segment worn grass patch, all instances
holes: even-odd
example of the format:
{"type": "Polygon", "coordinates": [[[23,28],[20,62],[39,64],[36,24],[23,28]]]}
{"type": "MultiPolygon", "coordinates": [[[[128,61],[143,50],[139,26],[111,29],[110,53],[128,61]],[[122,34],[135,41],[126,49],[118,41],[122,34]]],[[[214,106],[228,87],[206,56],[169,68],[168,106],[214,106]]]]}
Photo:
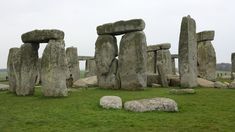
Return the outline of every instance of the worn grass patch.
{"type": "Polygon", "coordinates": [[[6,132],[35,131],[41,132],[44,131],[54,132],[63,131],[92,131],[90,132],[99,131],[103,132],[108,131],[116,132],[125,131],[133,131],[137,132],[150,131],[180,131],[178,132],[187,131],[204,132],[213,131],[231,131],[235,130],[235,90],[227,89],[223,89],[201,88],[197,89],[197,93],[193,95],[171,95],[168,88],[160,88],[156,89],[150,88],[143,91],[131,91],[109,90],[105,90],[96,88],[88,89],[89,90],[82,89],[71,92],[69,97],[56,98],[42,97],[38,87],[34,96],[21,97],[7,92],[0,92],[0,131],[6,132]],[[178,113],[158,112],[135,113],[122,110],[105,110],[99,106],[99,99],[105,95],[113,95],[120,96],[125,101],[136,99],[159,97],[168,97],[174,99],[178,104],[180,110],[178,113]]]}

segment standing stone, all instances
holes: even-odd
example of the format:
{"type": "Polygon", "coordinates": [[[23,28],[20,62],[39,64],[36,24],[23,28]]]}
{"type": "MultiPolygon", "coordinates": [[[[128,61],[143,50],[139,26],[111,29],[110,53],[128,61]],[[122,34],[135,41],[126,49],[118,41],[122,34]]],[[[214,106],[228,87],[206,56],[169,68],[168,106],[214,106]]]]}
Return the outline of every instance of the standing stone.
{"type": "Polygon", "coordinates": [[[70,47],[66,49],[66,55],[68,66],[69,73],[70,77],[72,75],[73,80],[75,81],[79,79],[80,72],[79,65],[78,57],[77,48],[75,47],[70,47]]]}
{"type": "Polygon", "coordinates": [[[183,17],[181,24],[180,38],[179,43],[179,70],[181,82],[181,87],[196,87],[197,85],[197,47],[196,28],[196,24],[194,20],[189,16],[185,17],[183,17]]]}
{"type": "Polygon", "coordinates": [[[167,72],[166,68],[167,70],[166,66],[162,65],[164,64],[159,63],[157,64],[158,70],[158,72],[160,77],[160,81],[163,87],[168,87],[169,85],[168,86],[167,76],[167,72]]]}
{"type": "Polygon", "coordinates": [[[235,72],[235,53],[232,53],[231,56],[232,67],[231,70],[231,79],[234,80],[235,78],[234,74],[235,72]]]}
{"type": "Polygon", "coordinates": [[[19,87],[20,87],[20,70],[21,66],[20,65],[21,63],[20,58],[21,60],[20,48],[11,48],[9,51],[8,57],[7,66],[9,81],[9,90],[10,92],[14,92],[14,93],[16,92],[16,88],[19,87]]]}
{"type": "Polygon", "coordinates": [[[41,83],[41,58],[39,58],[37,64],[37,71],[38,69],[37,74],[36,81],[36,85],[40,85],[41,83]]]}
{"type": "Polygon", "coordinates": [[[156,55],[155,57],[156,53],[157,52],[147,52],[147,73],[156,73],[156,55]]]}
{"type": "Polygon", "coordinates": [[[156,62],[158,66],[159,62],[161,64],[165,67],[165,70],[166,74],[172,74],[172,65],[171,58],[171,54],[169,50],[170,49],[167,49],[163,50],[158,50],[157,53],[157,60],[156,58],[157,62],[156,62]]]}
{"type": "Polygon", "coordinates": [[[147,54],[146,50],[147,50],[146,38],[144,32],[140,31],[136,32],[134,32],[125,34],[122,38],[120,44],[119,60],[118,67],[118,72],[121,83],[121,89],[134,90],[142,89],[147,86],[147,74],[146,76],[147,68],[147,54]]]}
{"type": "Polygon", "coordinates": [[[198,52],[197,55],[198,73],[198,77],[206,79],[211,81],[215,81],[216,77],[216,54],[211,42],[209,41],[201,41],[203,42],[198,42],[197,48],[198,52]]]}
{"type": "Polygon", "coordinates": [[[96,76],[97,75],[96,72],[96,64],[95,59],[88,59],[90,60],[86,60],[85,75],[85,77],[96,76]]]}
{"type": "Polygon", "coordinates": [[[99,36],[96,41],[95,48],[95,58],[97,70],[98,86],[104,88],[109,88],[114,89],[112,88],[117,88],[117,83],[118,83],[116,78],[117,70],[117,63],[118,65],[116,58],[118,54],[118,52],[117,41],[115,37],[111,35],[99,35],[99,36]]]}
{"type": "Polygon", "coordinates": [[[42,70],[41,68],[42,86],[42,91],[44,96],[67,96],[66,80],[67,74],[66,76],[67,69],[66,60],[65,45],[63,40],[50,40],[43,53],[42,59],[41,62],[42,70]]]}
{"type": "Polygon", "coordinates": [[[178,56],[177,54],[172,54],[171,57],[172,67],[172,71],[173,75],[176,75],[176,68],[175,63],[175,59],[179,57],[178,56]]]}
{"type": "Polygon", "coordinates": [[[27,44],[23,44],[20,48],[21,54],[21,60],[20,77],[20,87],[17,87],[16,89],[16,93],[17,95],[21,95],[25,96],[28,95],[32,95],[34,94],[34,90],[35,82],[37,74],[37,70],[38,54],[39,44],[35,43],[25,43],[27,44]]]}

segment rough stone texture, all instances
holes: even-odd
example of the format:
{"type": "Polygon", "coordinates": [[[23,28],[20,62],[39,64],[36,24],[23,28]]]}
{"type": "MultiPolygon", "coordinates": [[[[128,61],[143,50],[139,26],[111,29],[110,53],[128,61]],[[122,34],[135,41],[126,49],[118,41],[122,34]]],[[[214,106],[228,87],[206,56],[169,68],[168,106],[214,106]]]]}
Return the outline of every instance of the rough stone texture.
{"type": "Polygon", "coordinates": [[[129,111],[138,112],[157,111],[163,111],[172,112],[176,112],[178,111],[178,107],[176,102],[174,100],[167,98],[152,98],[150,99],[144,99],[138,100],[128,101],[124,103],[124,108],[129,111]]]}
{"type": "Polygon", "coordinates": [[[19,81],[20,86],[18,87],[16,87],[16,94],[19,95],[25,96],[28,95],[33,95],[34,93],[34,89],[37,73],[37,68],[38,56],[38,52],[39,44],[35,44],[25,43],[27,44],[23,44],[20,48],[21,55],[20,58],[21,62],[20,66],[20,83],[19,81]]]}
{"type": "Polygon", "coordinates": [[[197,82],[200,87],[204,87],[213,88],[214,86],[214,82],[201,78],[197,78],[197,82]]]}
{"type": "Polygon", "coordinates": [[[75,47],[70,47],[66,49],[66,54],[67,62],[69,73],[70,76],[71,74],[74,81],[75,81],[79,79],[80,73],[79,63],[78,59],[78,55],[77,48],[75,47]]]}
{"type": "Polygon", "coordinates": [[[167,79],[169,82],[169,86],[178,87],[180,86],[180,77],[177,75],[167,75],[167,79]]]}
{"type": "Polygon", "coordinates": [[[160,50],[160,46],[158,45],[148,45],[147,47],[147,51],[150,52],[156,52],[154,51],[160,50]]]}
{"type": "Polygon", "coordinates": [[[9,84],[9,90],[10,92],[14,92],[14,93],[16,92],[16,88],[19,87],[20,87],[20,73],[21,63],[21,59],[20,48],[11,48],[9,51],[7,65],[8,74],[9,84]]]}
{"type": "Polygon", "coordinates": [[[96,76],[97,75],[96,72],[97,72],[95,59],[89,59],[91,60],[86,60],[85,75],[85,77],[96,76]]]}
{"type": "Polygon", "coordinates": [[[189,16],[187,17],[183,17],[181,24],[180,38],[179,43],[179,66],[179,71],[181,79],[181,87],[196,87],[197,85],[197,47],[196,28],[196,24],[194,20],[189,16]]]}
{"type": "Polygon", "coordinates": [[[153,83],[157,84],[160,83],[159,78],[160,78],[159,75],[152,73],[148,73],[147,76],[147,86],[150,86],[148,87],[152,86],[153,83]]]}
{"type": "Polygon", "coordinates": [[[172,72],[173,75],[176,75],[176,71],[175,62],[175,58],[171,58],[171,62],[172,72]]]}
{"type": "Polygon", "coordinates": [[[235,81],[232,81],[229,86],[229,88],[234,89],[235,89],[235,81]]]}
{"type": "Polygon", "coordinates": [[[166,50],[171,48],[171,44],[169,43],[162,43],[157,45],[161,48],[159,49],[166,50]]]}
{"type": "Polygon", "coordinates": [[[66,85],[67,71],[68,71],[66,61],[65,45],[63,40],[50,40],[43,53],[42,59],[41,62],[41,67],[42,87],[42,91],[44,96],[67,96],[67,89],[66,85]]]}
{"type": "Polygon", "coordinates": [[[162,87],[160,86],[162,85],[158,84],[153,83],[152,86],[153,88],[162,87]]]}
{"type": "Polygon", "coordinates": [[[202,41],[204,42],[199,42],[197,46],[198,47],[197,51],[197,55],[198,73],[198,77],[206,79],[211,81],[215,81],[216,77],[216,54],[213,46],[211,42],[209,41],[202,41]]]}
{"type": "Polygon", "coordinates": [[[89,77],[83,78],[76,81],[75,81],[73,85],[76,87],[93,87],[97,86],[97,76],[91,76],[89,77]]]}
{"type": "Polygon", "coordinates": [[[117,60],[115,57],[117,57],[118,53],[117,41],[115,37],[111,35],[101,35],[97,38],[95,46],[95,58],[97,71],[98,85],[100,87],[105,88],[109,88],[114,89],[119,87],[118,79],[116,78],[118,61],[117,60]]]}
{"type": "Polygon", "coordinates": [[[164,66],[166,74],[172,74],[172,65],[171,58],[171,54],[169,50],[161,50],[157,51],[157,58],[156,56],[157,60],[156,58],[157,62],[156,60],[157,66],[159,63],[162,64],[164,66]]]}
{"type": "Polygon", "coordinates": [[[147,52],[147,73],[156,73],[156,52],[147,52]]]}
{"type": "Polygon", "coordinates": [[[214,37],[215,33],[212,29],[211,31],[204,31],[197,33],[197,40],[198,42],[205,41],[210,41],[214,40],[214,37]]]}
{"type": "Polygon", "coordinates": [[[171,94],[194,94],[197,92],[193,89],[172,89],[168,92],[171,94]]]}
{"type": "Polygon", "coordinates": [[[235,78],[233,74],[234,72],[235,74],[235,53],[232,53],[231,56],[231,61],[232,65],[231,72],[231,79],[234,80],[235,78]]]}
{"type": "Polygon", "coordinates": [[[114,109],[122,109],[122,99],[120,97],[116,96],[103,96],[100,100],[100,106],[104,107],[102,108],[111,109],[109,108],[114,109]]]}
{"type": "Polygon", "coordinates": [[[0,84],[0,91],[4,91],[9,90],[9,85],[0,84]]]}
{"type": "Polygon", "coordinates": [[[140,31],[144,30],[145,26],[145,22],[141,19],[131,19],[133,20],[123,21],[118,21],[114,23],[109,23],[102,25],[98,26],[97,29],[97,34],[100,35],[118,35],[122,34],[136,31],[140,31]]]}
{"type": "Polygon", "coordinates": [[[159,76],[160,76],[160,81],[162,86],[164,87],[168,87],[169,85],[168,84],[166,71],[166,67],[164,66],[160,63],[158,64],[157,64],[159,76]]]}
{"type": "Polygon", "coordinates": [[[214,87],[217,88],[228,88],[228,86],[226,84],[219,81],[217,81],[214,83],[214,87]]]}
{"type": "Polygon", "coordinates": [[[146,48],[147,50],[146,38],[144,32],[140,31],[136,32],[134,32],[125,34],[122,38],[120,44],[119,60],[118,67],[118,74],[121,81],[121,89],[131,90],[135,90],[142,89],[147,86],[147,74],[146,76],[147,68],[147,55],[146,48]]]}
{"type": "Polygon", "coordinates": [[[78,60],[80,61],[84,61],[88,60],[95,59],[94,56],[78,56],[78,60]]]}
{"type": "Polygon", "coordinates": [[[48,43],[50,39],[51,40],[63,40],[64,38],[64,32],[59,30],[54,29],[52,30],[35,30],[22,34],[21,38],[24,43],[48,43]]]}

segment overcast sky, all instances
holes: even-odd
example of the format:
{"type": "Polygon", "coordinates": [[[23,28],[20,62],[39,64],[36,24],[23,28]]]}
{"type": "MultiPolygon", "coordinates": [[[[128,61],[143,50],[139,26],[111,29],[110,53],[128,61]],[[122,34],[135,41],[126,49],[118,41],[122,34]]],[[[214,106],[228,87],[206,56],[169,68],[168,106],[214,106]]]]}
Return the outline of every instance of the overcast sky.
{"type": "MultiPolygon", "coordinates": [[[[180,25],[182,17],[189,14],[195,19],[197,27],[197,32],[205,30],[215,30],[215,40],[212,42],[216,51],[217,62],[230,62],[231,53],[235,51],[235,4],[234,0],[0,0],[0,68],[6,68],[8,52],[11,47],[19,47],[22,43],[21,38],[21,34],[35,29],[59,29],[65,31],[65,39],[66,47],[74,46],[78,48],[78,55],[87,55],[94,56],[95,42],[97,37],[96,30],[97,26],[105,23],[138,18],[142,18],[146,24],[145,31],[148,45],[150,45],[167,42],[172,43],[171,53],[178,53],[178,48],[180,25]]],[[[45,44],[41,44],[39,52],[40,52],[40,57],[45,47],[45,44]]],[[[122,36],[118,36],[119,40],[122,36]]]]}

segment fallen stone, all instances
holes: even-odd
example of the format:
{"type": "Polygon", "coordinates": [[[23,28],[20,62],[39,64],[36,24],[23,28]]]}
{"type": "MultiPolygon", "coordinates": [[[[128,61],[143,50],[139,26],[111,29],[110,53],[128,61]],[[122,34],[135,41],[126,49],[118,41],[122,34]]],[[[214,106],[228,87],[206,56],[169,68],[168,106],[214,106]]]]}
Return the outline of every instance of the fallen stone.
{"type": "Polygon", "coordinates": [[[229,88],[234,89],[235,89],[235,81],[232,81],[229,86],[229,88]]]}
{"type": "Polygon", "coordinates": [[[73,85],[76,87],[93,87],[97,86],[97,76],[91,76],[89,77],[83,78],[76,81],[75,81],[73,85]]]}
{"type": "Polygon", "coordinates": [[[228,88],[227,85],[219,81],[217,81],[214,83],[214,87],[217,88],[228,88]]]}
{"type": "Polygon", "coordinates": [[[215,31],[211,30],[212,31],[204,31],[197,33],[197,41],[199,42],[206,41],[210,41],[214,40],[215,31]]]}
{"type": "Polygon", "coordinates": [[[125,34],[122,38],[120,43],[120,47],[118,69],[118,74],[120,79],[121,85],[121,89],[132,90],[138,90],[142,89],[147,86],[147,73],[146,75],[147,69],[147,56],[146,47],[147,49],[146,38],[144,32],[140,31],[136,32],[134,32],[125,34]]]}
{"type": "Polygon", "coordinates": [[[204,87],[213,88],[214,86],[214,82],[201,78],[197,78],[197,82],[200,87],[204,87]]]}
{"type": "Polygon", "coordinates": [[[9,90],[9,85],[0,84],[0,91],[4,91],[9,90]]]}
{"type": "Polygon", "coordinates": [[[114,23],[109,23],[102,25],[98,26],[97,29],[97,34],[100,35],[119,35],[123,34],[137,31],[141,31],[144,30],[145,26],[145,22],[141,19],[131,19],[133,20],[123,21],[118,21],[114,23]]]}
{"type": "Polygon", "coordinates": [[[194,20],[190,16],[184,17],[183,18],[181,24],[180,38],[179,43],[179,70],[181,83],[181,87],[189,87],[189,88],[198,86],[197,85],[197,47],[196,28],[196,24],[194,20]]]}
{"type": "Polygon", "coordinates": [[[176,112],[178,111],[178,107],[176,102],[174,100],[167,98],[152,98],[150,99],[145,99],[129,101],[125,102],[124,105],[125,110],[136,112],[140,112],[155,111],[163,111],[172,112],[176,112]]]}
{"type": "Polygon", "coordinates": [[[122,99],[120,97],[116,96],[103,96],[100,100],[100,106],[101,106],[106,109],[122,109],[122,99]]]}
{"type": "Polygon", "coordinates": [[[152,86],[153,88],[160,87],[162,86],[159,84],[152,83],[152,86]]]}
{"type": "Polygon", "coordinates": [[[37,76],[38,70],[37,63],[38,65],[38,54],[39,44],[35,44],[25,43],[27,44],[23,44],[20,48],[21,56],[20,61],[21,59],[20,76],[20,83],[19,81],[20,86],[16,88],[16,94],[19,95],[25,96],[28,95],[33,95],[34,93],[35,81],[37,76]]]}
{"type": "Polygon", "coordinates": [[[68,70],[66,61],[65,44],[63,40],[50,40],[48,44],[44,50],[41,62],[41,70],[42,88],[42,92],[44,96],[50,96],[54,97],[59,96],[65,96],[69,95],[66,93],[68,93],[66,85],[66,78],[68,78],[67,72],[68,70]]]}
{"type": "Polygon", "coordinates": [[[168,92],[171,94],[194,94],[197,92],[193,89],[172,89],[168,92]]]}
{"type": "Polygon", "coordinates": [[[52,30],[35,30],[22,34],[21,38],[24,43],[47,43],[51,40],[63,40],[64,38],[64,32],[59,30],[54,29],[52,30]]]}
{"type": "Polygon", "coordinates": [[[152,86],[153,83],[157,84],[161,82],[159,80],[159,75],[155,74],[151,73],[153,74],[149,73],[147,75],[147,86],[150,86],[148,87],[152,86]]]}

